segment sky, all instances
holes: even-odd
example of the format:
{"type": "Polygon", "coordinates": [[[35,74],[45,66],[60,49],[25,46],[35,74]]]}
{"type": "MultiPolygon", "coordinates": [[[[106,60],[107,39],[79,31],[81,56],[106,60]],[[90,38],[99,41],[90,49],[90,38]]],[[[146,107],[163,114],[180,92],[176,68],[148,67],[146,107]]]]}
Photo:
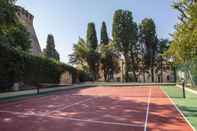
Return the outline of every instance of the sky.
{"type": "Polygon", "coordinates": [[[69,58],[68,55],[72,53],[73,45],[75,43],[77,43],[79,37],[85,38],[86,35],[87,25],[90,22],[94,22],[96,26],[98,41],[100,38],[100,30],[102,21],[105,21],[107,25],[109,37],[111,37],[112,25],[112,20],[114,12],[118,9],[123,9],[132,11],[135,23],[136,21],[138,24],[145,18],[151,18],[155,21],[157,32],[159,38],[170,38],[170,34],[174,32],[174,26],[177,22],[177,13],[171,6],[174,0],[18,0],[16,4],[23,7],[27,10],[34,15],[34,25],[35,29],[41,48],[45,48],[46,44],[47,34],[53,34],[55,39],[56,49],[60,54],[60,58],[62,62],[68,62],[69,58]]]}

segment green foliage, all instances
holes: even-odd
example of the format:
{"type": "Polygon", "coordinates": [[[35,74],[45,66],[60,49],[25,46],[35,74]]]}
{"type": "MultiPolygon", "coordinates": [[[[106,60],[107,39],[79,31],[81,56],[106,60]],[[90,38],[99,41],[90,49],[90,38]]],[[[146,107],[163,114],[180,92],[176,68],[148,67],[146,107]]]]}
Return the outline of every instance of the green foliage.
{"type": "Polygon", "coordinates": [[[31,43],[30,45],[31,42],[29,38],[30,38],[30,34],[26,31],[25,27],[20,24],[15,27],[11,28],[8,34],[7,35],[9,46],[14,47],[16,49],[24,51],[29,52],[31,47],[31,43]]]}
{"type": "Polygon", "coordinates": [[[170,47],[164,54],[168,57],[173,57],[175,61],[174,61],[173,65],[174,64],[177,70],[177,72],[184,72],[187,77],[188,75],[190,80],[189,80],[192,85],[196,84],[196,79],[197,73],[193,70],[196,70],[196,66],[197,50],[197,1],[195,0],[181,0],[183,1],[178,1],[173,4],[173,6],[180,14],[179,18],[180,22],[176,25],[176,30],[172,37],[172,41],[170,47]]]}
{"type": "Polygon", "coordinates": [[[109,80],[113,79],[114,73],[119,73],[120,69],[119,64],[119,53],[115,47],[116,46],[112,43],[108,43],[110,44],[102,44],[100,50],[101,67],[103,71],[103,74],[105,81],[109,81],[109,80]]]}
{"type": "Polygon", "coordinates": [[[80,37],[78,43],[74,45],[73,50],[74,51],[70,56],[69,62],[72,64],[75,64],[77,67],[79,69],[89,73],[90,75],[91,73],[91,77],[95,80],[97,76],[96,75],[97,70],[98,72],[97,68],[98,68],[99,55],[96,49],[95,51],[91,49],[85,41],[81,38],[80,37]]]}
{"type": "Polygon", "coordinates": [[[14,5],[14,1],[12,0],[0,0],[0,27],[3,28],[1,27],[14,24],[18,23],[17,22],[16,13],[15,15],[16,10],[14,5]]]}
{"type": "Polygon", "coordinates": [[[112,70],[113,68],[113,56],[114,52],[112,52],[112,48],[111,47],[113,46],[109,45],[107,44],[109,44],[109,40],[107,32],[107,28],[105,22],[102,23],[101,32],[101,39],[100,44],[101,42],[100,57],[101,55],[100,59],[103,72],[103,74],[105,81],[111,79],[109,78],[110,74],[110,71],[113,72],[112,70]]]}
{"type": "Polygon", "coordinates": [[[94,23],[89,23],[88,26],[86,40],[87,40],[86,44],[87,42],[87,46],[89,50],[87,57],[87,63],[89,67],[89,71],[92,75],[95,81],[96,80],[98,79],[99,65],[99,55],[97,51],[98,42],[97,37],[96,31],[94,23]]]}
{"type": "Polygon", "coordinates": [[[98,43],[97,36],[96,32],[95,25],[94,23],[89,23],[88,26],[87,33],[87,37],[86,35],[87,39],[87,44],[91,50],[96,50],[98,43]]]}
{"type": "Polygon", "coordinates": [[[132,40],[130,36],[131,36],[132,32],[132,23],[133,19],[132,14],[130,11],[118,10],[117,10],[114,15],[113,18],[113,29],[112,33],[113,37],[113,41],[117,46],[120,51],[125,54],[127,54],[129,50],[129,46],[132,40]]]}
{"type": "Polygon", "coordinates": [[[133,81],[137,82],[137,73],[139,72],[140,58],[140,46],[138,42],[139,37],[138,28],[137,24],[134,21],[132,24],[132,32],[131,39],[132,39],[131,43],[129,47],[129,59],[130,57],[129,64],[129,71],[133,73],[133,75],[129,77],[129,81],[133,81]]]}
{"type": "Polygon", "coordinates": [[[169,47],[169,40],[167,39],[160,39],[158,42],[158,48],[157,46],[158,50],[157,48],[158,53],[155,59],[156,64],[155,65],[155,73],[157,73],[158,78],[158,82],[163,82],[163,73],[167,70],[167,66],[171,65],[170,64],[168,61],[168,60],[165,56],[164,54],[166,50],[167,51],[169,47]]]}
{"type": "Polygon", "coordinates": [[[172,43],[169,49],[166,53],[166,55],[175,57],[176,61],[175,60],[176,64],[184,64],[190,62],[194,58],[197,56],[197,42],[196,44],[197,38],[197,2],[194,0],[185,0],[181,1],[174,3],[173,7],[180,12],[180,16],[179,18],[181,22],[176,26],[176,31],[173,35],[173,38],[172,43]]]}
{"type": "Polygon", "coordinates": [[[9,47],[13,47],[20,50],[26,51],[28,52],[31,47],[31,43],[30,39],[29,34],[26,30],[24,26],[21,24],[17,18],[16,13],[16,8],[14,4],[15,0],[0,0],[0,44],[4,44],[9,47]]]}
{"type": "Polygon", "coordinates": [[[105,45],[109,43],[109,37],[108,39],[107,28],[105,22],[102,23],[101,32],[101,39],[100,43],[105,45]]]}
{"type": "Polygon", "coordinates": [[[44,49],[44,56],[50,59],[53,59],[59,61],[60,57],[59,59],[59,54],[55,48],[55,43],[54,38],[52,34],[49,34],[47,38],[47,42],[46,49],[44,49]]]}
{"type": "Polygon", "coordinates": [[[86,61],[88,61],[88,57],[90,50],[88,47],[86,41],[81,38],[80,37],[77,44],[74,44],[73,51],[73,52],[70,56],[69,63],[74,64],[80,69],[88,72],[89,70],[88,62],[86,61]]]}
{"type": "Polygon", "coordinates": [[[19,51],[13,48],[7,48],[7,47],[0,44],[0,71],[1,69],[0,76],[0,80],[14,81],[15,82],[21,81],[33,83],[58,83],[60,79],[61,74],[65,72],[65,71],[69,71],[73,76],[73,81],[75,81],[77,73],[76,69],[70,66],[55,61],[40,57],[30,55],[25,52],[19,51]]]}
{"type": "Polygon", "coordinates": [[[158,39],[156,33],[156,27],[154,21],[151,19],[146,18],[143,20],[142,21],[140,25],[140,40],[143,44],[144,42],[145,47],[144,60],[144,64],[145,64],[147,68],[151,70],[151,74],[152,82],[154,82],[154,66],[155,62],[156,58],[155,60],[157,49],[158,39]]]}
{"type": "Polygon", "coordinates": [[[133,21],[132,13],[129,11],[121,10],[117,10],[114,15],[113,18],[113,32],[112,30],[113,41],[117,47],[120,52],[124,55],[125,61],[125,79],[126,81],[130,81],[129,75],[129,71],[133,71],[133,75],[135,76],[134,68],[131,67],[130,64],[134,65],[134,53],[133,53],[135,45],[136,45],[137,41],[137,35],[138,33],[137,28],[137,24],[134,22],[133,21]],[[133,56],[130,56],[131,55],[133,56]]]}
{"type": "Polygon", "coordinates": [[[84,71],[79,70],[81,71],[78,72],[79,74],[78,73],[79,77],[79,81],[81,82],[92,81],[93,79],[91,76],[91,74],[84,71]]]}

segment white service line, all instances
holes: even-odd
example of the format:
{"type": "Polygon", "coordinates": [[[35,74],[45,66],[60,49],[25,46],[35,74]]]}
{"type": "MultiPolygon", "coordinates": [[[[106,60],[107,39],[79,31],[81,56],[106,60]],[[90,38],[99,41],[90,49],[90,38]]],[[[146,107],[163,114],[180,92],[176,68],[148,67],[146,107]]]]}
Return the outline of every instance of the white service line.
{"type": "Polygon", "coordinates": [[[77,105],[81,104],[88,101],[92,100],[94,98],[87,98],[89,99],[82,100],[78,102],[76,102],[72,104],[65,106],[64,106],[61,108],[51,111],[47,112],[46,114],[48,115],[52,113],[53,113],[66,109],[74,106],[77,105]]]}
{"type": "Polygon", "coordinates": [[[48,115],[44,114],[46,115],[42,115],[34,113],[22,113],[18,112],[6,111],[0,111],[0,113],[7,113],[15,115],[19,115],[32,116],[42,117],[53,118],[58,118],[66,120],[77,121],[82,122],[93,123],[98,124],[113,125],[121,126],[134,127],[144,127],[144,125],[136,124],[123,123],[113,122],[100,121],[96,120],[86,119],[81,119],[69,117],[53,116],[48,115]]]}
{"type": "Polygon", "coordinates": [[[144,126],[144,131],[148,131],[147,130],[148,119],[150,106],[151,92],[151,87],[149,90],[148,102],[146,103],[148,103],[146,113],[145,125],[144,126]]]}
{"type": "Polygon", "coordinates": [[[115,125],[122,126],[137,127],[144,127],[144,125],[136,124],[123,123],[113,122],[100,121],[94,120],[88,119],[90,120],[86,119],[81,119],[75,118],[65,117],[61,118],[63,119],[70,120],[84,122],[93,123],[100,124],[115,125]]]}
{"type": "Polygon", "coordinates": [[[196,130],[191,124],[188,120],[184,115],[181,110],[177,107],[175,103],[169,95],[162,89],[161,88],[160,86],[160,90],[161,89],[170,101],[178,112],[180,113],[183,118],[188,124],[192,129],[193,131],[197,131],[196,130]]]}
{"type": "MultiPolygon", "coordinates": [[[[51,94],[51,95],[36,96],[26,96],[28,97],[24,96],[25,97],[20,99],[20,97],[18,100],[8,101],[8,103],[4,103],[4,101],[1,106],[0,104],[0,108],[2,105],[3,107],[12,105],[16,106],[21,104],[25,104],[32,103],[32,99],[34,101],[35,100],[39,100],[37,101],[45,99],[43,100],[45,100],[48,98],[46,97],[59,96],[55,94],[51,94]]],[[[65,96],[69,95],[70,94],[66,94],[65,96]]]]}

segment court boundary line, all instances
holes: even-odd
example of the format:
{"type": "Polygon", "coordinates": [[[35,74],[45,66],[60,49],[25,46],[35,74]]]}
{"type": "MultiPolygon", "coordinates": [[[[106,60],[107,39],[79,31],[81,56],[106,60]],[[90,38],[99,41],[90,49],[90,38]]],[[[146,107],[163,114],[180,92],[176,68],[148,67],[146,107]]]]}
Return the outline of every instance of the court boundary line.
{"type": "MultiPolygon", "coordinates": [[[[32,99],[36,101],[41,101],[39,100],[43,101],[41,100],[47,100],[45,99],[51,96],[58,96],[58,94],[52,94],[52,95],[38,96],[33,96],[27,99],[22,99],[11,101],[6,101],[9,103],[2,103],[2,105],[0,105],[0,107],[8,106],[12,105],[10,106],[15,105],[13,106],[17,105],[15,106],[22,104],[20,103],[27,104],[31,103],[31,101],[32,99]]],[[[66,94],[63,96],[67,97],[65,96],[76,96],[75,94],[69,95],[71,94],[66,94]]],[[[78,96],[80,96],[80,95],[76,95],[78,96]]]]}
{"type": "Polygon", "coordinates": [[[164,91],[164,93],[170,101],[172,104],[182,117],[183,119],[184,120],[185,120],[187,124],[191,127],[193,131],[197,131],[196,130],[193,126],[185,116],[181,110],[179,108],[171,97],[162,89],[161,90],[161,86],[160,89],[163,93],[164,91]]]}
{"type": "MultiPolygon", "coordinates": [[[[126,123],[112,122],[101,121],[95,120],[81,119],[70,117],[58,117],[58,118],[62,118],[63,119],[77,121],[84,122],[95,123],[100,124],[115,125],[123,126],[136,127],[144,127],[143,123],[142,125],[138,124],[132,124],[126,123]]],[[[57,116],[55,117],[57,118],[57,116]]]]}
{"type": "Polygon", "coordinates": [[[92,100],[94,98],[87,98],[87,99],[76,102],[73,103],[69,105],[63,106],[54,110],[50,111],[49,110],[46,114],[48,115],[52,113],[54,113],[58,111],[62,111],[63,110],[74,106],[77,105],[81,104],[88,101],[92,100]]]}
{"type": "Polygon", "coordinates": [[[6,111],[0,110],[1,113],[8,113],[13,115],[17,115],[32,116],[40,117],[55,118],[60,118],[65,120],[76,121],[91,123],[101,124],[110,125],[116,125],[128,127],[128,126],[131,127],[144,127],[144,125],[136,124],[123,123],[115,122],[99,121],[95,120],[81,119],[69,117],[55,116],[49,116],[46,114],[42,115],[38,114],[33,114],[23,113],[10,111],[6,111]]]}
{"type": "Polygon", "coordinates": [[[146,113],[146,115],[144,127],[144,131],[147,131],[147,127],[149,114],[150,106],[150,102],[152,91],[150,87],[149,90],[149,94],[147,104],[148,102],[146,113]]]}

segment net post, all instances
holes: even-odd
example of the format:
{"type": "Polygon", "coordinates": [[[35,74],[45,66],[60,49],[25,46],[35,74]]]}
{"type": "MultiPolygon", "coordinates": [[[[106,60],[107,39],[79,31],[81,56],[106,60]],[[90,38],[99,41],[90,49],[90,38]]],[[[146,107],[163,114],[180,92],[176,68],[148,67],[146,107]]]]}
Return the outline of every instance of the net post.
{"type": "Polygon", "coordinates": [[[183,80],[182,85],[183,96],[184,100],[186,98],[185,87],[185,80],[183,80]]]}
{"type": "Polygon", "coordinates": [[[37,95],[41,94],[40,93],[40,84],[37,84],[36,88],[37,86],[36,90],[37,88],[37,95]]]}

